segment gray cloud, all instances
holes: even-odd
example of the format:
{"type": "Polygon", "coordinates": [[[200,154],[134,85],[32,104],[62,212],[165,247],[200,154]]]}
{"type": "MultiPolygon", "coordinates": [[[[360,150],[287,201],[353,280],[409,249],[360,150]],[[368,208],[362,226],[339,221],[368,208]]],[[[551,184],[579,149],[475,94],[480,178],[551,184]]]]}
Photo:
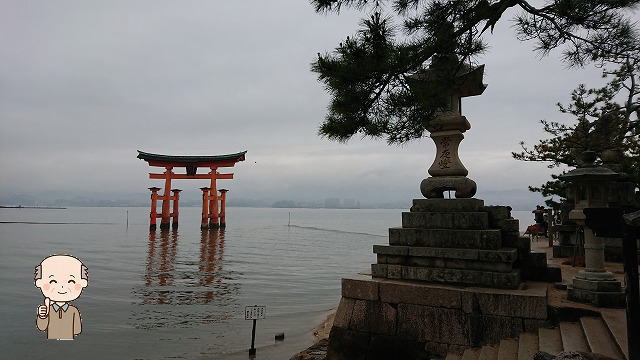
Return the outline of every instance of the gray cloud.
{"type": "MultiPolygon", "coordinates": [[[[355,33],[360,15],[352,12],[326,16],[316,14],[306,1],[120,1],[98,2],[74,1],[38,2],[16,0],[0,3],[0,144],[0,192],[75,191],[83,193],[144,191],[149,184],[147,164],[135,158],[137,149],[153,152],[187,154],[216,154],[249,150],[247,161],[235,167],[236,179],[224,185],[240,197],[318,199],[333,196],[385,201],[409,199],[418,195],[418,186],[434,156],[434,147],[428,138],[402,147],[389,147],[379,141],[355,139],[346,145],[329,142],[316,136],[316,130],[325,113],[328,96],[308,68],[316,53],[330,50],[347,35],[355,33]]],[[[582,81],[590,85],[600,84],[598,69],[567,70],[555,54],[541,60],[531,51],[533,44],[518,42],[506,21],[487,39],[492,47],[480,61],[486,64],[486,82],[490,85],[484,95],[464,100],[464,111],[472,125],[461,147],[463,161],[482,191],[521,189],[544,182],[550,172],[541,164],[523,164],[511,159],[510,152],[518,149],[518,140],[533,142],[542,136],[539,119],[561,119],[553,104],[567,100],[570,90],[582,81]]],[[[182,182],[183,189],[195,189],[203,184],[182,182]]]]}

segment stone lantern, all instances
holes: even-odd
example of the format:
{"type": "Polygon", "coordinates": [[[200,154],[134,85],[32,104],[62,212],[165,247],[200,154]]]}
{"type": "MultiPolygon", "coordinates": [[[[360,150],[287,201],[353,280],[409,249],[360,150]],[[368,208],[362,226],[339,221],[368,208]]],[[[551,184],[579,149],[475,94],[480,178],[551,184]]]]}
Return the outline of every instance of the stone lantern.
{"type": "Polygon", "coordinates": [[[420,98],[430,101],[434,99],[443,99],[443,109],[425,126],[436,146],[436,157],[428,172],[431,176],[423,180],[420,186],[422,194],[427,198],[443,198],[444,191],[455,190],[455,198],[470,198],[475,195],[477,187],[475,182],[467,177],[468,171],[461,162],[458,153],[459,144],[464,138],[463,133],[470,129],[470,124],[466,117],[461,115],[461,99],[465,97],[481,95],[488,85],[483,84],[484,65],[474,67],[464,63],[460,63],[456,55],[439,55],[434,57],[430,66],[426,71],[407,77],[408,83],[415,94],[420,98]]]}
{"type": "Polygon", "coordinates": [[[584,235],[585,269],[580,271],[573,279],[573,283],[568,288],[568,298],[573,301],[588,303],[598,306],[617,307],[624,307],[625,299],[624,293],[621,289],[621,283],[609,272],[604,268],[604,243],[602,238],[595,236],[593,230],[586,225],[587,218],[583,210],[594,208],[608,208],[610,203],[610,187],[621,175],[608,168],[594,165],[596,154],[591,151],[586,151],[582,155],[577,168],[559,177],[569,183],[569,192],[575,203],[575,207],[569,214],[569,219],[583,227],[584,235]]]}

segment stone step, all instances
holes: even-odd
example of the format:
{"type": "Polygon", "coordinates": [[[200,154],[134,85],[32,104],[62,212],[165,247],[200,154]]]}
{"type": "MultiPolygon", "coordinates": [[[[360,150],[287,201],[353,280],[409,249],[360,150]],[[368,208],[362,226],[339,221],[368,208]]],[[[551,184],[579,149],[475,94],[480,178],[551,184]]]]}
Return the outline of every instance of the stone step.
{"type": "Polygon", "coordinates": [[[478,360],[478,357],[480,353],[480,349],[478,348],[469,348],[465,350],[462,356],[461,360],[478,360]]]}
{"type": "Polygon", "coordinates": [[[517,250],[512,248],[503,248],[495,250],[473,249],[467,249],[440,247],[430,247],[382,245],[373,245],[373,252],[378,255],[401,256],[424,257],[467,260],[471,260],[497,262],[514,263],[517,259],[517,250]]]}
{"type": "Polygon", "coordinates": [[[402,228],[409,228],[442,229],[474,229],[481,230],[489,228],[488,213],[484,212],[461,212],[457,213],[453,212],[448,213],[440,212],[402,212],[402,228]]]}
{"type": "Polygon", "coordinates": [[[473,286],[484,286],[492,288],[514,289],[518,288],[521,282],[520,271],[517,269],[506,273],[482,271],[456,269],[417,267],[413,267],[397,265],[387,265],[387,278],[423,281],[450,284],[455,284],[473,286]],[[400,277],[391,277],[399,271],[401,272],[400,277]],[[400,269],[395,268],[400,266],[400,269]]]}
{"type": "Polygon", "coordinates": [[[602,312],[602,317],[610,332],[619,348],[624,355],[627,360],[629,358],[628,349],[627,324],[626,314],[625,311],[615,310],[607,310],[602,312]]]}
{"type": "Polygon", "coordinates": [[[534,333],[521,333],[519,337],[518,344],[518,360],[531,360],[536,352],[539,350],[538,341],[538,335],[534,333]]]}
{"type": "Polygon", "coordinates": [[[559,327],[553,328],[539,328],[538,331],[539,343],[539,347],[540,351],[546,352],[554,356],[563,351],[563,347],[561,333],[559,327]]]}
{"type": "Polygon", "coordinates": [[[409,266],[441,268],[487,271],[504,272],[509,272],[513,270],[513,264],[517,258],[517,249],[488,250],[420,247],[374,245],[373,252],[377,254],[377,263],[409,266]]]}
{"type": "Polygon", "coordinates": [[[518,352],[518,339],[502,339],[499,344],[498,355],[497,360],[517,360],[518,352]]]}
{"type": "Polygon", "coordinates": [[[439,268],[448,269],[470,270],[479,271],[496,272],[507,273],[513,270],[513,263],[469,260],[461,259],[453,259],[433,257],[400,256],[386,255],[377,255],[377,264],[401,265],[411,267],[439,268]]]}
{"type": "Polygon", "coordinates": [[[562,352],[581,352],[598,354],[614,359],[627,360],[626,348],[627,344],[626,331],[626,316],[624,311],[613,311],[607,310],[602,313],[602,318],[587,316],[580,318],[579,322],[560,322],[559,327],[549,328],[538,328],[537,333],[521,333],[518,339],[509,338],[500,340],[499,344],[487,345],[480,348],[467,349],[462,356],[454,354],[448,354],[446,359],[455,360],[530,360],[536,352],[541,351],[555,356],[562,352]]]}
{"type": "Polygon", "coordinates": [[[598,317],[582,317],[580,320],[587,342],[592,352],[610,357],[616,359],[624,359],[624,355],[619,350],[606,325],[602,319],[598,317]]]}
{"type": "Polygon", "coordinates": [[[569,352],[570,351],[589,352],[590,350],[588,345],[582,328],[580,323],[574,322],[560,322],[560,329],[563,346],[563,351],[569,352]]]}
{"type": "Polygon", "coordinates": [[[406,246],[418,246],[427,247],[446,248],[489,249],[496,250],[502,248],[501,234],[500,230],[472,230],[450,229],[430,229],[408,228],[389,228],[389,241],[390,245],[406,246]]]}
{"type": "Polygon", "coordinates": [[[478,360],[497,360],[498,358],[498,349],[494,346],[488,345],[482,347],[480,353],[478,357],[478,360]]]}
{"type": "Polygon", "coordinates": [[[412,212],[469,212],[482,211],[484,206],[484,201],[479,199],[471,198],[467,199],[413,199],[413,205],[410,210],[412,212]]]}

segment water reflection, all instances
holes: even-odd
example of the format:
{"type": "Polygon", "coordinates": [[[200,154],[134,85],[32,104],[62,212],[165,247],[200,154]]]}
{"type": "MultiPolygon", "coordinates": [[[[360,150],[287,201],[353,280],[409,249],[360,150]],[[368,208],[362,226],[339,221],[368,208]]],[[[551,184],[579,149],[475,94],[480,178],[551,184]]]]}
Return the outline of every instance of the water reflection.
{"type": "MultiPolygon", "coordinates": [[[[200,253],[199,276],[200,274],[199,282],[201,286],[207,286],[213,283],[221,283],[223,279],[219,276],[223,269],[223,262],[225,235],[225,229],[220,229],[218,230],[202,231],[201,236],[200,253]]],[[[212,301],[215,295],[213,291],[206,291],[204,295],[205,301],[208,302],[212,301]]]]}
{"type": "Polygon", "coordinates": [[[133,316],[134,326],[144,328],[173,326],[184,327],[191,327],[198,324],[223,321],[234,316],[237,311],[237,296],[239,292],[238,273],[226,270],[224,264],[225,230],[221,229],[201,230],[199,246],[194,248],[190,238],[182,238],[178,230],[170,231],[150,232],[148,237],[147,252],[143,285],[132,291],[141,300],[135,310],[133,316]],[[196,248],[200,254],[195,254],[196,248]],[[214,309],[209,305],[215,305],[214,309]]]}
{"type": "MultiPolygon", "coordinates": [[[[156,232],[150,232],[149,236],[146,268],[145,275],[145,287],[162,286],[174,285],[174,278],[176,255],[178,236],[177,230],[170,231],[161,231],[159,242],[156,238],[156,232]]],[[[153,303],[163,304],[166,300],[163,295],[153,303]]]]}

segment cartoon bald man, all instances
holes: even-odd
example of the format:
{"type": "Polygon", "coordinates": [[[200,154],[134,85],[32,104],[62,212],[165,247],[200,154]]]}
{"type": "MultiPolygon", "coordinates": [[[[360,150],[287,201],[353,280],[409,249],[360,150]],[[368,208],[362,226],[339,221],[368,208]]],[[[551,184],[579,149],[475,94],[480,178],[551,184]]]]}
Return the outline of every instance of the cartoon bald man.
{"type": "Polygon", "coordinates": [[[35,286],[40,288],[45,298],[44,305],[37,307],[36,326],[41,331],[47,331],[47,339],[71,340],[80,333],[82,328],[80,314],[77,308],[69,303],[79,297],[82,291],[88,284],[88,276],[87,267],[78,259],[69,255],[53,255],[44,259],[35,269],[35,286]]]}

